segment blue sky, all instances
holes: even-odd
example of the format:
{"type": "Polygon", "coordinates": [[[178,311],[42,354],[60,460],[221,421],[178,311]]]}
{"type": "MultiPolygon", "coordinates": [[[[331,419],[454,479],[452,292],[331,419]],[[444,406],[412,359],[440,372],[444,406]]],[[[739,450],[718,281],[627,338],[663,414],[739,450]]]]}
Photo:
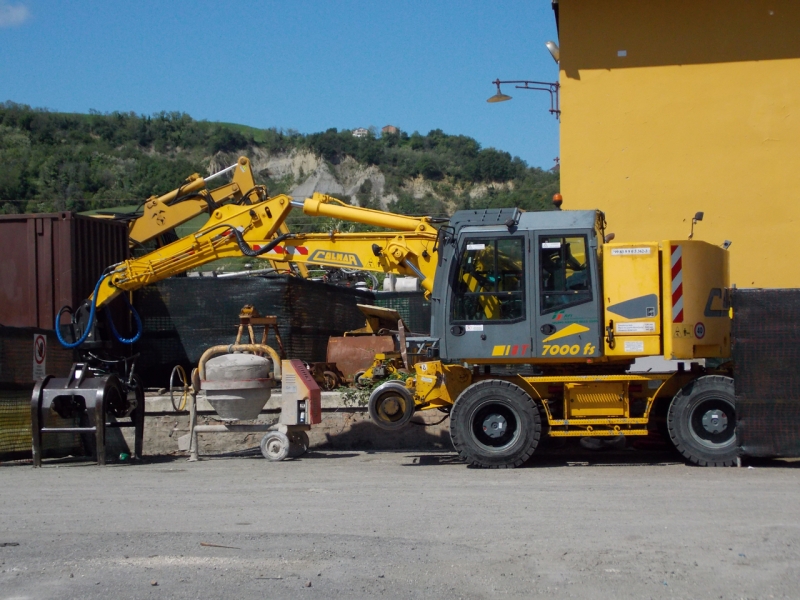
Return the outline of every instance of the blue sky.
{"type": "Polygon", "coordinates": [[[557,81],[558,69],[543,44],[557,36],[549,0],[309,1],[260,2],[69,0],[0,0],[0,99],[66,112],[125,111],[148,114],[164,110],[186,112],[194,118],[310,132],[392,124],[406,131],[426,133],[433,128],[474,137],[484,146],[505,150],[535,166],[550,168],[558,152],[558,120],[548,113],[548,93],[503,89],[515,99],[501,104],[485,103],[495,90],[491,83],[495,78],[557,81]]]}

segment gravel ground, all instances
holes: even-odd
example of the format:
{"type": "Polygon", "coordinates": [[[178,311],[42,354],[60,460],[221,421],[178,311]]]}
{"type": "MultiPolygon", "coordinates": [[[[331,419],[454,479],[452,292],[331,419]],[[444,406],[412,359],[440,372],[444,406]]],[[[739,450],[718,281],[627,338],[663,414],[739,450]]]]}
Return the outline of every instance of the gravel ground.
{"type": "Polygon", "coordinates": [[[687,466],[672,455],[627,450],[610,453],[563,453],[536,457],[524,468],[499,472],[467,468],[451,453],[311,453],[300,459],[273,464],[254,456],[223,457],[188,464],[183,458],[149,458],[142,464],[116,464],[102,469],[88,463],[52,462],[40,470],[19,463],[0,466],[0,598],[489,598],[505,597],[598,598],[800,598],[800,463],[781,461],[750,462],[751,468],[710,469],[687,466]]]}

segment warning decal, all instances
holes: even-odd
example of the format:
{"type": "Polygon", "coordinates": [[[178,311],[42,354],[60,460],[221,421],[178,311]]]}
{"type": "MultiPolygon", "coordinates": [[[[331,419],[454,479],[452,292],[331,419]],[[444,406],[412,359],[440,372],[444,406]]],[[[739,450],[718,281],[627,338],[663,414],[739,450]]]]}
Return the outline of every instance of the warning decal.
{"type": "Polygon", "coordinates": [[[47,339],[45,335],[41,334],[34,334],[33,353],[33,380],[42,379],[46,374],[47,339]]]}

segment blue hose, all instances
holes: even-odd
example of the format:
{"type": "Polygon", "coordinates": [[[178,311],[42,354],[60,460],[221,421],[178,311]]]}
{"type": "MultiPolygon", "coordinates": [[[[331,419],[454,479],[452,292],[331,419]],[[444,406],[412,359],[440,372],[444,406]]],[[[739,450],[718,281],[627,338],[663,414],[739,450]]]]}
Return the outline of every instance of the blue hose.
{"type": "Polygon", "coordinates": [[[120,343],[127,344],[132,344],[140,339],[143,329],[143,325],[140,317],[137,312],[128,299],[127,294],[123,294],[125,301],[133,316],[137,326],[137,333],[131,338],[122,338],[115,327],[110,310],[108,306],[105,307],[106,317],[113,335],[120,343]]]}
{"type": "MultiPolygon", "coordinates": [[[[100,287],[106,275],[105,274],[100,277],[97,283],[92,296],[92,302],[88,322],[85,331],[79,339],[72,343],[66,342],[63,338],[60,329],[60,317],[64,309],[63,307],[56,316],[55,329],[57,338],[64,348],[70,349],[78,347],[87,339],[89,335],[96,316],[97,300],[100,287]]],[[[132,344],[140,339],[143,329],[142,321],[136,310],[131,304],[126,295],[124,295],[125,300],[137,324],[137,333],[131,338],[122,338],[115,326],[111,317],[110,311],[108,306],[105,307],[106,313],[106,317],[109,323],[112,333],[117,340],[124,344],[132,344]]]]}
{"type": "Polygon", "coordinates": [[[76,341],[72,343],[69,343],[64,340],[61,334],[60,319],[61,313],[65,310],[62,308],[56,316],[55,325],[55,330],[57,338],[64,348],[70,349],[74,348],[82,344],[87,338],[91,330],[92,325],[94,321],[96,310],[96,301],[102,281],[105,277],[105,274],[100,276],[93,293],[91,306],[88,323],[82,336],[76,341]]]}

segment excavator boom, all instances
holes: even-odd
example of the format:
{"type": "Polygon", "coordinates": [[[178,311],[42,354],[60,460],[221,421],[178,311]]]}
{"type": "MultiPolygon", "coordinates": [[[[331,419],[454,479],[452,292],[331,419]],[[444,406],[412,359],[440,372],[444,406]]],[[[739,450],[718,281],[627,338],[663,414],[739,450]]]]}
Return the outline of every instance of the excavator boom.
{"type": "Polygon", "coordinates": [[[283,194],[252,205],[229,204],[216,208],[203,229],[143,256],[116,265],[100,286],[95,301],[97,306],[103,306],[121,292],[134,290],[222,258],[250,256],[276,262],[287,262],[351,268],[418,277],[427,293],[431,293],[436,267],[436,245],[438,232],[427,217],[411,217],[346,205],[335,199],[321,194],[315,194],[304,202],[297,202],[283,194]],[[284,222],[293,207],[301,207],[309,216],[325,216],[392,229],[392,232],[291,234],[287,232],[284,222]]]}

